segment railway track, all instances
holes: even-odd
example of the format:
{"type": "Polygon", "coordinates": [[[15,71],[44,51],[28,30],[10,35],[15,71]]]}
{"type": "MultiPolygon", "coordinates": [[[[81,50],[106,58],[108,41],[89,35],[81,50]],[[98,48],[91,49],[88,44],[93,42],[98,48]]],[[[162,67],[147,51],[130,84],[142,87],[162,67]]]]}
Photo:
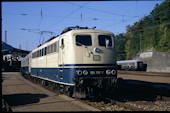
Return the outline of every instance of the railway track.
{"type": "MultiPolygon", "coordinates": [[[[133,101],[121,102],[114,99],[115,100],[108,98],[104,98],[100,99],[97,99],[83,100],[84,102],[85,103],[98,109],[102,111],[170,111],[170,101],[161,100],[151,101],[133,101]]],[[[81,100],[80,100],[81,102],[83,101],[81,100]]]]}
{"type": "Polygon", "coordinates": [[[88,104],[101,110],[102,111],[170,111],[170,97],[162,98],[162,97],[150,94],[146,95],[147,93],[148,92],[143,93],[139,92],[137,93],[139,94],[133,93],[136,91],[132,92],[128,92],[124,91],[126,92],[117,92],[120,93],[125,93],[123,94],[110,96],[109,98],[104,97],[100,99],[98,98],[99,99],[90,100],[86,100],[88,104]],[[141,95],[137,95],[140,94],[141,93],[141,95]]]}
{"type": "Polygon", "coordinates": [[[157,76],[166,77],[170,77],[170,73],[154,72],[150,72],[142,71],[128,71],[122,70],[118,70],[118,74],[126,74],[130,75],[128,74],[132,75],[136,75],[149,76],[157,76]]]}
{"type": "Polygon", "coordinates": [[[126,104],[112,99],[106,98],[104,96],[104,100],[105,99],[109,101],[110,101],[111,104],[115,104],[119,106],[124,107],[133,111],[146,111],[144,109],[135,107],[131,105],[126,104]]]}
{"type": "MultiPolygon", "coordinates": [[[[149,109],[147,108],[150,108],[155,105],[155,103],[159,105],[159,102],[160,104],[165,106],[166,104],[170,106],[170,98],[165,96],[168,96],[166,95],[160,95],[157,92],[153,93],[155,91],[150,91],[149,93],[149,90],[153,89],[152,87],[145,84],[144,86],[140,86],[139,84],[130,84],[125,82],[120,85],[120,86],[117,90],[117,92],[110,97],[102,97],[98,99],[78,99],[74,98],[79,101],[87,104],[101,110],[102,111],[149,111],[149,109]],[[144,106],[143,104],[148,105],[146,104],[150,105],[150,107],[142,107],[144,106]],[[141,88],[145,88],[145,90],[140,90],[141,88]],[[125,87],[122,87],[123,86],[125,87]],[[159,99],[158,97],[159,96],[159,99]],[[169,99],[166,99],[167,98],[169,99]]],[[[53,87],[49,85],[45,86],[29,79],[30,81],[39,85],[49,90],[58,94],[63,94],[59,92],[61,91],[57,91],[52,88],[53,87]]],[[[155,109],[159,111],[160,109],[161,111],[163,107],[164,106],[159,107],[155,106],[157,107],[155,109]]],[[[170,111],[170,108],[166,108],[162,111],[170,111]]],[[[153,90],[157,91],[156,89],[153,90]]],[[[154,111],[154,109],[151,110],[154,111]]]]}
{"type": "Polygon", "coordinates": [[[108,98],[90,100],[86,100],[88,104],[101,110],[102,111],[170,111],[170,107],[167,106],[170,106],[170,94],[168,89],[160,87],[155,87],[151,86],[153,85],[152,83],[142,82],[136,83],[138,82],[133,83],[128,81],[123,81],[122,79],[123,84],[122,82],[121,84],[115,93],[116,94],[105,96],[108,98]]]}
{"type": "Polygon", "coordinates": [[[119,79],[119,84],[118,82],[119,89],[117,90],[122,90],[118,92],[129,92],[133,94],[139,95],[139,94],[144,96],[145,95],[150,98],[152,97],[153,98],[157,97],[155,96],[166,97],[170,97],[170,84],[164,83],[157,83],[149,82],[134,80],[127,80],[120,78],[119,79]]]}

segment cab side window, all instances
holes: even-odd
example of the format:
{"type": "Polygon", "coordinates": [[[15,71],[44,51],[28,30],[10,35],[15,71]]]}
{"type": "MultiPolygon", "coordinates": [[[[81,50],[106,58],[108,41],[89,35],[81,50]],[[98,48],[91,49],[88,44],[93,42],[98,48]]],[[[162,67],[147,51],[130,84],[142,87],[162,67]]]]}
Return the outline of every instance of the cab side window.
{"type": "Polygon", "coordinates": [[[99,42],[99,46],[111,47],[112,45],[112,40],[111,36],[107,35],[99,35],[98,38],[99,42]]]}

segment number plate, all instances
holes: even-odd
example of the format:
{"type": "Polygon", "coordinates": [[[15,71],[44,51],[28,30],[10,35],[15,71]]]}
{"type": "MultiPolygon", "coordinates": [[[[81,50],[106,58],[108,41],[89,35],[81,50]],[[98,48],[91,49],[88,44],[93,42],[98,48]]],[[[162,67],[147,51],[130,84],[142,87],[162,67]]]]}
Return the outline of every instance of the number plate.
{"type": "Polygon", "coordinates": [[[104,71],[90,71],[91,76],[92,75],[97,74],[104,74],[104,71]]]}

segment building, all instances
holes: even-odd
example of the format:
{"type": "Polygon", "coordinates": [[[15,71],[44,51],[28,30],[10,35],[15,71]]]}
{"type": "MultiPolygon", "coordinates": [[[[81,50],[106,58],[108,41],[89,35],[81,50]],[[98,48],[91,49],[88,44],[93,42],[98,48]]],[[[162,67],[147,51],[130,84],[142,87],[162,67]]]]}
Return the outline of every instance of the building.
{"type": "Polygon", "coordinates": [[[21,61],[23,57],[24,57],[29,53],[31,52],[29,51],[27,51],[15,48],[3,42],[1,42],[2,46],[1,44],[2,49],[1,50],[3,63],[2,64],[2,71],[16,71],[20,69],[21,65],[21,61]]]}
{"type": "Polygon", "coordinates": [[[164,52],[146,51],[148,52],[145,52],[139,53],[132,59],[138,59],[142,60],[146,65],[147,63],[147,70],[145,71],[150,72],[163,72],[170,73],[170,53],[164,52]]]}

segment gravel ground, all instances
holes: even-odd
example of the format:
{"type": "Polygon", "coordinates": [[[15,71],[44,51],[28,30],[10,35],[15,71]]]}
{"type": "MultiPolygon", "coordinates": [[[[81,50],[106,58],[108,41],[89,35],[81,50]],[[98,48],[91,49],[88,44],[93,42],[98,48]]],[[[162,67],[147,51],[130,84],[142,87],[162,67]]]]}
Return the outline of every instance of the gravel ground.
{"type": "MultiPolygon", "coordinates": [[[[170,101],[158,100],[153,102],[151,101],[140,101],[130,102],[126,102],[124,103],[138,108],[139,108],[143,109],[147,111],[170,111],[170,101]]],[[[87,101],[88,104],[101,110],[102,111],[133,111],[131,110],[117,105],[113,105],[110,103],[106,103],[102,101],[100,102],[93,102],[87,101]]]]}
{"type": "Polygon", "coordinates": [[[111,104],[112,103],[106,103],[102,101],[103,102],[94,102],[86,101],[88,104],[101,110],[102,111],[132,111],[130,110],[120,106],[111,104]]]}
{"type": "Polygon", "coordinates": [[[129,102],[127,102],[125,103],[139,108],[145,109],[147,111],[170,111],[170,101],[166,101],[162,100],[164,101],[160,100],[158,100],[153,102],[143,101],[129,102]]]}

